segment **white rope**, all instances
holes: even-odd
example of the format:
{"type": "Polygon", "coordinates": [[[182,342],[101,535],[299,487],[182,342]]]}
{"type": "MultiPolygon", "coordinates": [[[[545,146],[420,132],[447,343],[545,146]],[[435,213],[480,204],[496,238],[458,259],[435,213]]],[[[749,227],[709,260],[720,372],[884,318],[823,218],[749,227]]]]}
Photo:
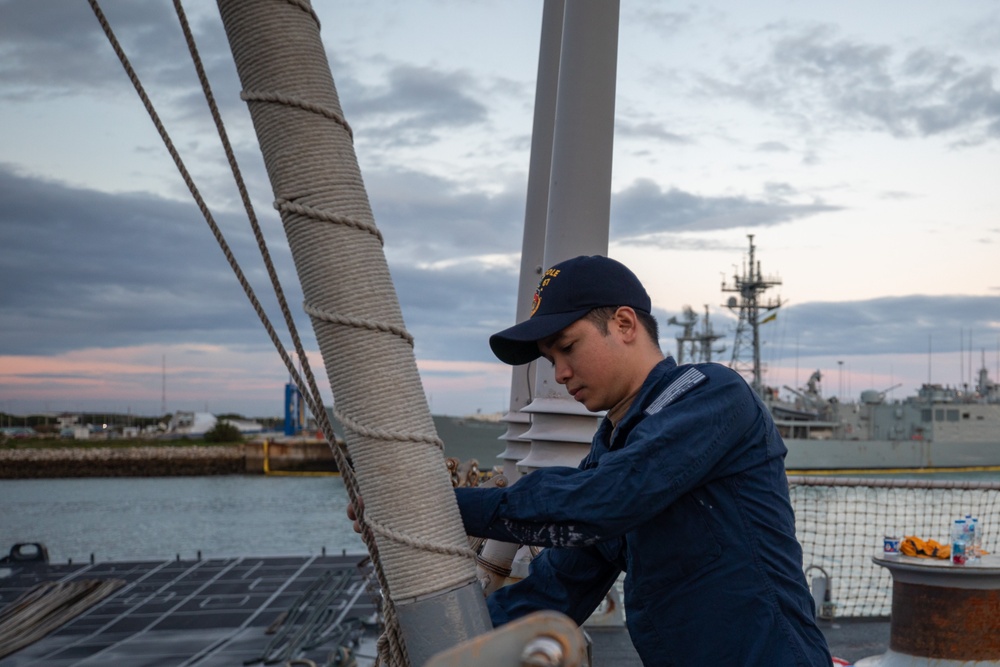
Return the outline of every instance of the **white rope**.
{"type": "Polygon", "coordinates": [[[397,432],[386,430],[369,428],[360,422],[354,420],[347,416],[341,411],[333,408],[335,418],[346,428],[359,435],[369,438],[386,441],[404,442],[427,443],[432,444],[443,452],[444,446],[443,441],[435,435],[421,435],[403,431],[397,432]]]}
{"type": "Polygon", "coordinates": [[[293,96],[275,92],[268,92],[244,90],[240,95],[241,99],[248,102],[252,101],[277,103],[289,107],[293,107],[319,114],[343,126],[353,139],[353,131],[343,115],[336,110],[309,102],[293,96]]]}
{"type": "MultiPolygon", "coordinates": [[[[366,517],[366,522],[372,529],[376,533],[393,540],[423,550],[443,554],[456,555],[475,560],[477,556],[476,552],[467,547],[445,545],[441,545],[414,537],[403,531],[395,530],[379,523],[370,517],[366,517]]],[[[429,583],[427,593],[435,591],[437,586],[429,583]]]]}
{"type": "Polygon", "coordinates": [[[330,324],[338,324],[354,328],[377,332],[391,333],[399,337],[412,347],[414,342],[412,335],[407,332],[405,328],[379,322],[341,315],[304,303],[303,308],[306,313],[317,319],[330,324]]]}
{"type": "Polygon", "coordinates": [[[88,579],[68,582],[50,582],[39,584],[26,592],[16,600],[5,607],[0,615],[0,658],[23,648],[62,626],[125,584],[124,580],[116,579],[105,580],[88,579]]]}

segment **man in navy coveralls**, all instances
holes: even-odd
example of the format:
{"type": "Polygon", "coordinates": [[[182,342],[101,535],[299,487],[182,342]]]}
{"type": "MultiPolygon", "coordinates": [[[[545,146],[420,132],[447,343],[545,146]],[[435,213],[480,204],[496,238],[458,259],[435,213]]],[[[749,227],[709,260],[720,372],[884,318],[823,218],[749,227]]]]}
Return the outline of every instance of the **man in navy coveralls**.
{"type": "Polygon", "coordinates": [[[832,662],[825,640],[814,619],[814,604],[805,580],[783,461],[787,450],[766,408],[739,374],[719,364],[678,365],[659,350],[657,327],[647,293],[633,273],[619,262],[600,256],[581,256],[548,269],[536,292],[532,315],[525,321],[490,337],[491,350],[506,364],[521,365],[543,356],[554,368],[555,380],[590,411],[607,411],[579,468],[553,467],[536,470],[507,488],[460,488],[455,490],[466,530],[472,536],[547,547],[532,562],[528,578],[492,593],[487,602],[495,626],[538,610],[554,609],[583,624],[624,570],[627,628],[644,665],[712,666],[829,667],[832,662]]]}

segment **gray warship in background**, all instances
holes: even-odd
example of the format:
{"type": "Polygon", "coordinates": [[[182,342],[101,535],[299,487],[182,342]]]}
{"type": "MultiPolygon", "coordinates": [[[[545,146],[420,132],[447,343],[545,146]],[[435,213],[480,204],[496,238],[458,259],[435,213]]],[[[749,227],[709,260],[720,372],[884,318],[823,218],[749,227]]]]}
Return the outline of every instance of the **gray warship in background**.
{"type": "MultiPolygon", "coordinates": [[[[862,390],[860,400],[848,402],[822,396],[820,370],[813,372],[804,388],[783,387],[789,394],[783,399],[778,389],[763,384],[758,327],[774,318],[781,299],[760,299],[762,294],[781,280],[763,275],[755,256],[754,235],[750,235],[749,261],[741,274],[722,286],[723,291],[734,293],[725,305],[739,316],[729,365],[744,375],[769,408],[788,448],[785,467],[794,473],[880,473],[913,471],[936,472],[1000,472],[1000,385],[989,377],[984,358],[974,387],[958,388],[923,383],[915,395],[899,400],[889,400],[886,395],[901,384],[884,390],[862,390]]],[[[709,361],[726,350],[714,345],[724,336],[714,333],[706,311],[701,319],[687,306],[681,318],[668,319],[668,324],[683,327],[676,339],[678,363],[709,361]]]]}

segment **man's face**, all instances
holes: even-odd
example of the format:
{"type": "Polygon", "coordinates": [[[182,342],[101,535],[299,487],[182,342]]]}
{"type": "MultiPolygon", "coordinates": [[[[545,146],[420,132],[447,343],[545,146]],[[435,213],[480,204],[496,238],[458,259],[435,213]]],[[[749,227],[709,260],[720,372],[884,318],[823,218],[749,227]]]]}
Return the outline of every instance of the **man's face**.
{"type": "Polygon", "coordinates": [[[613,320],[609,324],[607,335],[586,317],[577,321],[556,334],[538,342],[539,349],[543,357],[553,364],[556,382],[564,385],[572,397],[591,411],[609,410],[629,395],[630,379],[622,373],[621,357],[626,351],[613,320]]]}

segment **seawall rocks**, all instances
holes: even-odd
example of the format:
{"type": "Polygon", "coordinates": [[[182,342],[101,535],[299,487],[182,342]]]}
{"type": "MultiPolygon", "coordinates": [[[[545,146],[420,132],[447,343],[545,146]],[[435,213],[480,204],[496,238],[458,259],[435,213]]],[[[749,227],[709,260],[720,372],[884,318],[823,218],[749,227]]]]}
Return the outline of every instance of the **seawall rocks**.
{"type": "Polygon", "coordinates": [[[71,477],[109,477],[132,476],[140,477],[242,474],[246,472],[245,454],[242,445],[220,446],[167,446],[109,447],[87,445],[79,447],[47,448],[0,449],[0,479],[56,478],[71,477]]]}

